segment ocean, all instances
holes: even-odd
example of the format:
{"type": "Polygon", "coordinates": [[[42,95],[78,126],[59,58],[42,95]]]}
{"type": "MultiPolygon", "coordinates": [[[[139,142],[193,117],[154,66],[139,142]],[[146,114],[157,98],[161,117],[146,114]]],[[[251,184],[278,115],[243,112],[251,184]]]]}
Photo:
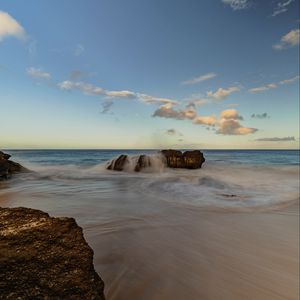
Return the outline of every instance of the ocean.
{"type": "MultiPolygon", "coordinates": [[[[299,150],[203,150],[206,161],[199,170],[166,169],[158,161],[153,168],[138,173],[130,171],[122,172],[105,170],[107,163],[121,154],[127,154],[133,158],[140,154],[147,154],[157,159],[158,150],[5,150],[13,159],[34,172],[14,176],[11,180],[0,182],[0,198],[6,199],[6,206],[24,206],[43,210],[54,216],[67,216],[74,217],[79,225],[83,227],[85,236],[95,252],[95,265],[106,284],[108,299],[245,299],[244,295],[249,294],[247,283],[239,283],[237,273],[232,274],[237,286],[242,285],[237,298],[231,288],[226,285],[226,271],[233,272],[227,265],[237,272],[247,273],[243,262],[229,257],[236,246],[228,244],[228,239],[224,240],[224,235],[239,245],[247,235],[255,243],[264,243],[263,232],[279,232],[284,225],[278,221],[274,222],[272,231],[265,222],[269,217],[268,213],[284,209],[295,204],[299,199],[299,150]],[[211,297],[214,292],[207,287],[214,281],[219,286],[218,291],[223,291],[225,297],[211,297]],[[221,259],[219,266],[214,266],[215,262],[221,259]],[[256,214],[267,214],[263,219],[256,214]],[[226,264],[222,261],[226,254],[226,264]],[[246,221],[255,217],[255,221],[246,221]],[[220,254],[217,249],[223,249],[220,254]]],[[[274,282],[283,282],[278,274],[284,272],[272,264],[272,274],[276,273],[274,282]]],[[[262,251],[269,246],[275,249],[281,245],[282,240],[269,241],[269,245],[261,246],[262,251]]],[[[262,292],[255,299],[278,299],[272,294],[269,298],[262,292]]],[[[290,285],[297,281],[297,276],[288,274],[287,278],[290,285]]],[[[291,237],[293,251],[297,251],[295,235],[291,237]]],[[[250,258],[245,247],[244,257],[237,253],[237,258],[250,258]]],[[[296,287],[297,283],[286,288],[293,291],[296,287]]],[[[265,280],[255,276],[254,271],[252,280],[265,280]]],[[[296,253],[289,254],[290,248],[285,251],[290,256],[296,253]]],[[[266,272],[271,270],[266,267],[266,272]]]]}

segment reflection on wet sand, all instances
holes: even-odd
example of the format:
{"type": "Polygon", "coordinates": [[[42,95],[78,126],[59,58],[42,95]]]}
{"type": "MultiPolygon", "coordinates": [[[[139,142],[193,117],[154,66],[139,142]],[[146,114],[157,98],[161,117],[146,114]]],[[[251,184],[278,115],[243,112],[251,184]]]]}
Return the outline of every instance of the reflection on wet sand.
{"type": "Polygon", "coordinates": [[[86,237],[95,251],[95,268],[103,275],[106,286],[107,299],[114,300],[159,300],[182,299],[194,300],[205,299],[264,299],[276,300],[283,299],[298,299],[299,291],[299,205],[294,205],[284,210],[252,213],[238,213],[204,212],[200,210],[196,210],[173,208],[163,215],[149,216],[142,218],[120,218],[116,221],[85,228],[86,237]]]}

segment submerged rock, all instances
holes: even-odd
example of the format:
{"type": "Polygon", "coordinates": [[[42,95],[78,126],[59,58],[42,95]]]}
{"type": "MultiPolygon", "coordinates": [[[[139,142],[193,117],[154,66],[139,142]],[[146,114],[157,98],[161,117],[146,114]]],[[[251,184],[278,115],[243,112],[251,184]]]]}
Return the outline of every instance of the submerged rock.
{"type": "Polygon", "coordinates": [[[104,283],[94,269],[93,264],[93,251],[88,245],[84,239],[82,229],[78,226],[73,218],[54,218],[41,211],[27,208],[0,208],[0,283],[1,299],[93,299],[104,300],[104,283]]]}
{"type": "Polygon", "coordinates": [[[12,174],[28,171],[27,169],[20,165],[20,164],[10,160],[8,159],[12,156],[10,155],[5,153],[1,151],[0,152],[0,180],[2,179],[6,179],[10,178],[12,174]]]}

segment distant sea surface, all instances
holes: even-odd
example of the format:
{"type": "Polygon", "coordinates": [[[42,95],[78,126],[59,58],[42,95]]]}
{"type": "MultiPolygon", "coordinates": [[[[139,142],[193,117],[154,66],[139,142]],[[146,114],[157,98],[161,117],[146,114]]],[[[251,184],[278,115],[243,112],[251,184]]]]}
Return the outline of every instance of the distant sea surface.
{"type": "Polygon", "coordinates": [[[158,150],[6,150],[12,158],[34,172],[14,176],[11,180],[0,182],[0,199],[5,199],[6,206],[23,206],[41,209],[55,216],[68,216],[75,217],[95,252],[95,266],[104,278],[108,299],[158,299],[296,299],[295,294],[299,279],[294,271],[296,262],[290,264],[289,258],[297,259],[297,240],[296,217],[270,219],[273,215],[260,216],[256,214],[279,210],[295,204],[299,199],[299,150],[203,150],[206,161],[199,170],[168,169],[158,162],[158,150]],[[121,154],[127,154],[132,158],[140,154],[147,154],[156,159],[154,167],[143,172],[119,172],[106,170],[107,163],[121,154]],[[260,264],[259,271],[247,269],[248,260],[251,265],[260,264]],[[223,274],[229,274],[236,283],[233,288],[228,276],[223,274]],[[281,264],[273,264],[278,259],[286,259],[281,264]],[[272,257],[271,253],[281,255],[283,250],[285,256],[272,257]],[[233,257],[235,249],[245,246],[233,257]],[[260,255],[266,255],[263,262],[259,260],[260,255]],[[277,292],[286,296],[276,298],[277,292]],[[284,227],[287,231],[280,235],[284,227]],[[286,264],[286,274],[282,268],[286,264]],[[251,253],[253,245],[257,247],[251,253]],[[251,298],[249,291],[254,293],[251,298]],[[276,293],[269,292],[278,289],[276,293]]]}

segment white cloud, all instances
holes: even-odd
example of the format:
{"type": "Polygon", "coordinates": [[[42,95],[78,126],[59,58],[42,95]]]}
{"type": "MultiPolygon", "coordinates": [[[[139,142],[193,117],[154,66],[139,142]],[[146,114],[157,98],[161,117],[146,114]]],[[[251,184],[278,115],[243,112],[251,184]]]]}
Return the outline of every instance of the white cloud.
{"type": "Polygon", "coordinates": [[[123,91],[105,91],[105,95],[108,97],[113,98],[126,98],[131,99],[136,98],[136,94],[133,92],[125,90],[121,90],[123,91]]]}
{"type": "Polygon", "coordinates": [[[283,80],[278,83],[282,84],[291,84],[297,81],[299,81],[300,76],[298,75],[292,78],[283,80]]]}
{"type": "Polygon", "coordinates": [[[137,93],[137,97],[144,103],[149,104],[174,104],[172,105],[177,104],[177,101],[170,99],[166,98],[156,97],[140,93],[137,93]]]}
{"type": "Polygon", "coordinates": [[[240,10],[248,8],[250,5],[249,1],[247,0],[222,0],[223,3],[227,5],[231,5],[229,6],[234,10],[240,10]]]}
{"type": "Polygon", "coordinates": [[[298,29],[294,29],[289,32],[280,39],[280,42],[274,45],[273,46],[274,49],[279,50],[285,49],[291,47],[293,47],[299,45],[300,39],[300,30],[298,29]]]}
{"type": "Polygon", "coordinates": [[[182,82],[184,84],[194,84],[202,82],[213,78],[217,76],[217,74],[213,73],[207,73],[209,74],[202,75],[186,81],[182,82]]]}
{"type": "Polygon", "coordinates": [[[207,92],[207,96],[216,100],[222,100],[229,96],[231,94],[240,90],[239,89],[238,87],[230,87],[226,89],[222,88],[219,88],[216,92],[212,92],[212,91],[207,92]]]}
{"type": "Polygon", "coordinates": [[[262,86],[249,89],[248,91],[252,93],[257,93],[262,92],[268,90],[277,88],[277,84],[275,83],[272,83],[262,86]]]}
{"type": "Polygon", "coordinates": [[[216,132],[217,134],[230,135],[245,135],[253,133],[257,131],[257,130],[258,129],[254,128],[243,127],[238,120],[232,119],[223,119],[219,122],[218,127],[219,127],[217,131],[216,132]]]}
{"type": "Polygon", "coordinates": [[[194,124],[215,127],[217,134],[230,135],[245,135],[254,133],[259,129],[245,127],[241,125],[240,120],[243,120],[243,117],[239,114],[237,110],[233,109],[228,109],[221,112],[219,120],[215,115],[207,116],[199,116],[193,105],[188,105],[182,110],[178,110],[174,109],[174,104],[168,103],[161,106],[154,112],[153,117],[158,117],[174,119],[179,120],[191,120],[194,124]]]}
{"type": "Polygon", "coordinates": [[[158,108],[153,114],[153,117],[155,117],[170,118],[180,120],[188,119],[193,120],[197,115],[197,113],[194,107],[189,105],[184,108],[186,109],[178,110],[177,110],[173,108],[174,104],[170,103],[166,103],[158,108]]]}
{"type": "Polygon", "coordinates": [[[291,84],[298,81],[300,77],[297,75],[295,77],[279,81],[278,83],[270,83],[259,87],[255,87],[248,90],[249,92],[254,93],[258,93],[266,91],[272,89],[278,88],[279,83],[280,85],[291,84]]]}
{"type": "Polygon", "coordinates": [[[79,44],[78,44],[75,49],[74,54],[75,56],[79,56],[82,55],[83,51],[84,53],[85,47],[83,45],[79,44]]]}
{"type": "Polygon", "coordinates": [[[243,120],[243,117],[239,115],[237,110],[235,109],[228,109],[223,111],[222,111],[220,115],[222,119],[230,119],[239,120],[243,120]]]}
{"type": "Polygon", "coordinates": [[[278,2],[276,6],[272,15],[274,17],[278,15],[287,11],[288,9],[287,7],[293,2],[295,1],[293,0],[288,0],[284,2],[278,2]]]}
{"type": "Polygon", "coordinates": [[[229,109],[222,111],[220,115],[220,120],[217,125],[219,129],[215,132],[218,134],[229,135],[245,135],[253,133],[257,131],[257,129],[255,128],[251,128],[245,127],[240,124],[239,120],[243,120],[243,117],[239,115],[238,111],[234,109],[229,109]]]}
{"type": "Polygon", "coordinates": [[[0,42],[5,38],[11,36],[13,36],[19,39],[25,39],[26,36],[24,28],[11,16],[7,13],[3,11],[0,11],[0,42]]]}
{"type": "Polygon", "coordinates": [[[133,92],[125,90],[119,91],[113,91],[105,90],[102,88],[88,83],[82,82],[78,82],[67,80],[58,84],[59,88],[63,90],[78,90],[82,92],[87,95],[100,96],[105,96],[109,98],[119,98],[132,99],[136,98],[136,94],[133,92]]]}
{"type": "Polygon", "coordinates": [[[51,75],[49,73],[45,72],[40,69],[34,68],[35,67],[31,67],[26,70],[28,75],[32,76],[30,77],[38,78],[46,80],[50,80],[51,79],[51,75]]]}
{"type": "Polygon", "coordinates": [[[79,90],[85,94],[90,95],[102,95],[104,94],[104,90],[102,88],[95,86],[94,85],[82,82],[75,82],[67,80],[60,83],[58,84],[59,88],[63,90],[79,90]]]}
{"type": "Polygon", "coordinates": [[[217,118],[213,115],[211,116],[197,116],[193,121],[194,124],[197,124],[211,126],[215,126],[217,122],[217,118]]]}

